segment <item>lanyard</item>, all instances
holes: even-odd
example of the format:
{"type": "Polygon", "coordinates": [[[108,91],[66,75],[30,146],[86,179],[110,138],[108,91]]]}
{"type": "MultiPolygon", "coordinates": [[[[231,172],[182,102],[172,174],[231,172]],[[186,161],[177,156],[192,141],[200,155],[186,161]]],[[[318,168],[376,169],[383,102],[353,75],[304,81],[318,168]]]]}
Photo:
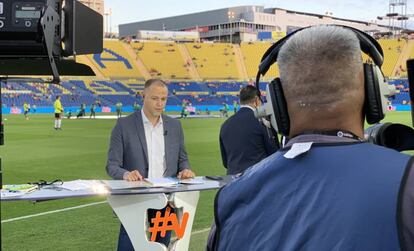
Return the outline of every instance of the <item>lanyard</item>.
{"type": "Polygon", "coordinates": [[[352,139],[357,140],[363,142],[361,141],[365,141],[353,133],[349,131],[345,130],[338,130],[320,131],[316,131],[310,130],[312,131],[306,131],[302,133],[295,136],[295,137],[301,135],[316,134],[321,135],[334,136],[352,139]]]}

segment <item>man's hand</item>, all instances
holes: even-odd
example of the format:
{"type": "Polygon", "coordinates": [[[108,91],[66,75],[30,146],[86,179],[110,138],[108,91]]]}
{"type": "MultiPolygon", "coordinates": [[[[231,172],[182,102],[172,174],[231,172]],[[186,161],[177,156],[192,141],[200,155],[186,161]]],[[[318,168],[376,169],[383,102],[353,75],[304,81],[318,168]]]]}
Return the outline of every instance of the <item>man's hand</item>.
{"type": "Polygon", "coordinates": [[[129,181],[142,181],[143,179],[142,175],[140,174],[138,170],[136,170],[129,172],[125,172],[123,176],[123,179],[129,181]]]}
{"type": "Polygon", "coordinates": [[[185,169],[180,172],[179,173],[177,176],[178,179],[184,179],[193,178],[195,177],[195,173],[188,169],[185,169]]]}

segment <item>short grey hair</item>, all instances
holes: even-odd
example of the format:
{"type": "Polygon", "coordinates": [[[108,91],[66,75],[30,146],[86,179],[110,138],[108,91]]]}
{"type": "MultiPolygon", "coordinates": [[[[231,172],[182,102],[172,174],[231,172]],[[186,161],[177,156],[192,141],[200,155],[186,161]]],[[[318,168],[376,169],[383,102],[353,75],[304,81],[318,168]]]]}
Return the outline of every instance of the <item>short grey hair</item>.
{"type": "Polygon", "coordinates": [[[166,83],[166,82],[161,79],[156,78],[154,79],[150,79],[146,80],[145,84],[144,85],[144,89],[148,89],[151,86],[155,84],[157,84],[166,88],[167,90],[168,88],[168,87],[166,83]]]}
{"type": "Polygon", "coordinates": [[[312,107],[318,110],[330,109],[340,103],[346,102],[348,96],[353,90],[358,89],[360,82],[359,75],[363,68],[362,56],[358,38],[352,31],[338,26],[321,25],[308,28],[298,32],[288,39],[281,49],[278,56],[278,63],[282,85],[286,96],[289,102],[293,102],[300,107],[312,107]]]}

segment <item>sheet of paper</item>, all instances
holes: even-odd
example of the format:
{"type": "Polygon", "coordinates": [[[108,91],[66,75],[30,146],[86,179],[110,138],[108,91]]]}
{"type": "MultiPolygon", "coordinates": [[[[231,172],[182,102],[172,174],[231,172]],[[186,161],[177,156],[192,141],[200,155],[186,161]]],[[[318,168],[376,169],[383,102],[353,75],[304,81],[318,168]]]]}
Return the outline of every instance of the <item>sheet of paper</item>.
{"type": "Polygon", "coordinates": [[[18,191],[14,191],[4,190],[2,189],[0,193],[1,198],[8,198],[21,196],[25,194],[26,194],[26,192],[18,191]]]}
{"type": "Polygon", "coordinates": [[[196,184],[204,184],[205,182],[203,181],[203,177],[194,177],[196,178],[185,179],[179,180],[180,184],[185,184],[189,185],[196,184]]]}
{"type": "Polygon", "coordinates": [[[149,182],[151,185],[151,187],[165,187],[177,185],[179,184],[179,180],[177,178],[169,177],[166,177],[162,178],[146,178],[145,180],[149,182]]]}
{"type": "Polygon", "coordinates": [[[120,189],[129,189],[136,188],[151,187],[151,184],[145,181],[135,181],[117,180],[103,180],[102,182],[109,187],[109,188],[113,190],[120,189]]]}
{"type": "Polygon", "coordinates": [[[100,181],[96,180],[82,180],[78,179],[80,180],[67,181],[63,182],[63,184],[59,187],[73,191],[84,190],[93,189],[98,186],[102,186],[102,184],[100,181]]]}

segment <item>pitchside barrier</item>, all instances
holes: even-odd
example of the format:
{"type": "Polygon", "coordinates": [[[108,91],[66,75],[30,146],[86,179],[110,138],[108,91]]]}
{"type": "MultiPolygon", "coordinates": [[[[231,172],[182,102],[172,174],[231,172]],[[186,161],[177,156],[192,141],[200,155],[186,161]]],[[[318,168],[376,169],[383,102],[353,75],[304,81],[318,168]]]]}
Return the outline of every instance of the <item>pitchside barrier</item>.
{"type": "MultiPolygon", "coordinates": [[[[224,107],[220,105],[206,105],[204,106],[194,106],[195,113],[200,112],[198,113],[205,114],[207,111],[212,112],[220,111],[224,107]]],[[[23,114],[23,107],[3,107],[2,110],[3,114],[23,114]]],[[[54,107],[37,107],[35,112],[31,109],[29,113],[31,114],[36,113],[34,114],[41,114],[54,113],[54,107]]],[[[104,107],[99,107],[95,108],[95,113],[116,113],[116,106],[108,107],[104,107]]],[[[65,114],[71,110],[72,114],[75,118],[77,113],[80,109],[80,106],[70,107],[64,107],[65,114]]],[[[166,112],[181,112],[182,107],[181,106],[166,106],[166,112]]],[[[122,112],[129,113],[133,112],[133,106],[122,106],[122,112]]],[[[233,106],[229,104],[229,112],[233,111],[233,106]]],[[[88,116],[90,112],[89,106],[85,111],[88,116]]]]}

